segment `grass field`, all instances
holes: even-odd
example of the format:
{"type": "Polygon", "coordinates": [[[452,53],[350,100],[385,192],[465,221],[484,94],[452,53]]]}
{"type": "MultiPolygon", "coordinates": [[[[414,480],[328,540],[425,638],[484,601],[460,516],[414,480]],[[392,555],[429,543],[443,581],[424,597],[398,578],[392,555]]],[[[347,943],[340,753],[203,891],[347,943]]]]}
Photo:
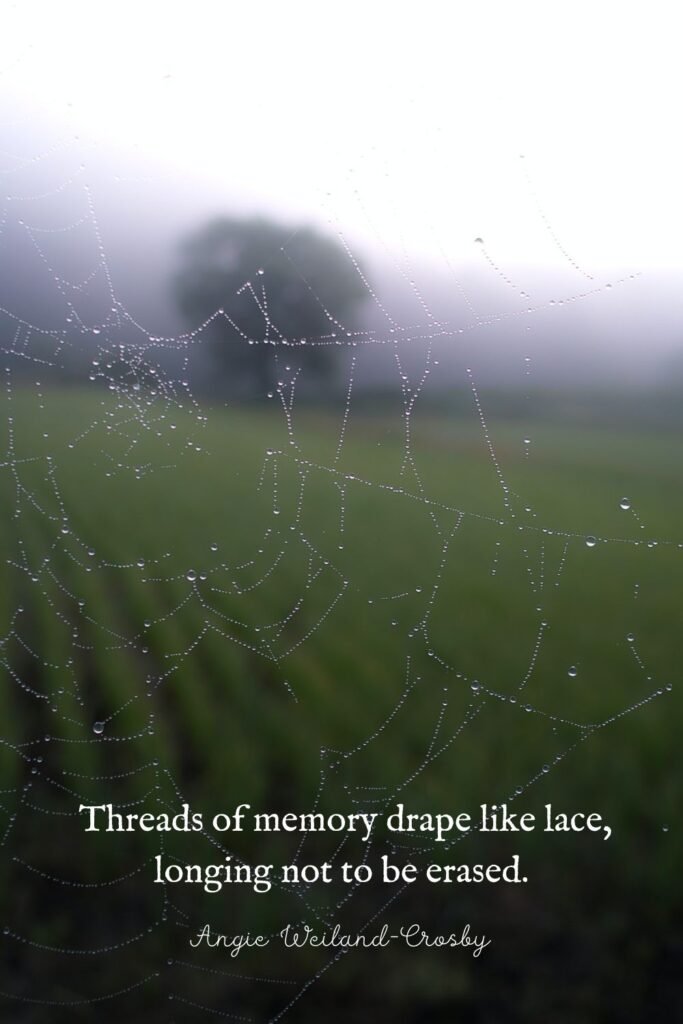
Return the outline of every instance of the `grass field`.
{"type": "MultiPolygon", "coordinates": [[[[4,713],[2,763],[10,851],[39,856],[39,832],[73,795],[135,803],[177,803],[180,790],[208,812],[246,801],[263,808],[310,809],[324,768],[323,807],[370,807],[400,799],[415,810],[472,810],[482,801],[512,800],[520,811],[543,806],[602,812],[615,830],[610,843],[534,835],[505,850],[521,848],[538,881],[537,903],[561,889],[560,906],[588,905],[607,878],[612,909],[628,898],[650,907],[664,938],[681,909],[679,811],[683,794],[679,755],[683,496],[679,437],[599,422],[588,429],[548,419],[497,420],[493,396],[485,431],[476,416],[413,415],[409,450],[400,408],[351,412],[340,444],[343,414],[295,407],[289,425],[281,409],[181,409],[136,395],[17,389],[8,402],[8,456],[0,478],[4,511],[2,612],[4,713]],[[27,780],[36,806],[48,817],[25,812],[27,780]]],[[[80,857],[79,822],[71,816],[59,867],[80,857]]],[[[119,855],[110,843],[96,864],[84,853],[79,877],[94,878],[119,855]]],[[[272,856],[292,853],[292,839],[273,842],[272,856]]],[[[426,843],[408,841],[417,857],[426,843]]]]}

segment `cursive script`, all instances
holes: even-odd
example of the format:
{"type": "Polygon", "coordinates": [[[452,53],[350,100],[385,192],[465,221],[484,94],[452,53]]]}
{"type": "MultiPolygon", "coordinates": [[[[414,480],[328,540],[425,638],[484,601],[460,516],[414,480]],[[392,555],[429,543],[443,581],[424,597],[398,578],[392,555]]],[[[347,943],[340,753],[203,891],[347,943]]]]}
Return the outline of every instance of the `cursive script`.
{"type": "Polygon", "coordinates": [[[388,924],[383,924],[379,930],[372,932],[361,931],[355,932],[345,931],[339,923],[329,929],[318,931],[308,924],[300,925],[287,924],[275,937],[247,933],[231,935],[213,932],[207,923],[189,943],[194,948],[204,945],[210,948],[225,948],[234,959],[245,949],[265,948],[273,941],[279,940],[285,948],[299,949],[304,947],[315,948],[385,948],[396,941],[411,949],[469,949],[473,957],[479,957],[492,941],[484,935],[474,935],[468,922],[458,930],[450,932],[429,933],[418,922],[400,927],[392,932],[388,924]]]}

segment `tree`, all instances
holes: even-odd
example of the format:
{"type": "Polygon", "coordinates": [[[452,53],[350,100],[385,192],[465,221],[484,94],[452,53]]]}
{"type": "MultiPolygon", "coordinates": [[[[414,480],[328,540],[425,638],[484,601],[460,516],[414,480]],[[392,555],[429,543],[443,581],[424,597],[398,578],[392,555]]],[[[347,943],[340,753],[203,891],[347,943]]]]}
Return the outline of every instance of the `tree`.
{"type": "Polygon", "coordinates": [[[309,228],[293,230],[264,219],[220,219],[211,221],[183,242],[174,287],[179,309],[193,327],[214,316],[208,328],[215,365],[226,377],[226,388],[262,395],[272,390],[283,366],[302,369],[305,378],[330,379],[333,373],[337,340],[353,326],[355,313],[368,292],[356,265],[342,244],[309,228]]]}

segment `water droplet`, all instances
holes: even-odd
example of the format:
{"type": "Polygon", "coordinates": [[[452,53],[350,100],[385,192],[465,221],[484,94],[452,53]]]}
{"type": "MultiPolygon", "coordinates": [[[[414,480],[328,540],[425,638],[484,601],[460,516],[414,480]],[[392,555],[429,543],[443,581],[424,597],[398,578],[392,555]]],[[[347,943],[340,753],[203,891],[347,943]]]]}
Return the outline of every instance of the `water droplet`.
{"type": "Polygon", "coordinates": [[[569,677],[575,678],[577,675],[577,670],[576,666],[571,665],[573,666],[570,666],[567,673],[569,677]]]}
{"type": "Polygon", "coordinates": [[[102,735],[104,731],[104,723],[101,721],[96,721],[93,725],[93,732],[97,735],[102,735]]]}
{"type": "Polygon", "coordinates": [[[211,551],[213,552],[217,552],[218,550],[218,544],[214,541],[210,546],[211,551]]]}
{"type": "Polygon", "coordinates": [[[587,547],[592,548],[596,546],[597,540],[595,536],[587,536],[585,542],[587,547]]]}
{"type": "Polygon", "coordinates": [[[620,499],[619,505],[622,510],[626,511],[630,510],[631,506],[630,500],[626,496],[620,499]]]}
{"type": "Polygon", "coordinates": [[[193,582],[197,580],[197,575],[196,571],[191,569],[186,574],[186,578],[189,582],[193,582]]]}
{"type": "Polygon", "coordinates": [[[635,635],[632,633],[627,633],[626,638],[629,643],[633,643],[635,640],[635,635]]]}

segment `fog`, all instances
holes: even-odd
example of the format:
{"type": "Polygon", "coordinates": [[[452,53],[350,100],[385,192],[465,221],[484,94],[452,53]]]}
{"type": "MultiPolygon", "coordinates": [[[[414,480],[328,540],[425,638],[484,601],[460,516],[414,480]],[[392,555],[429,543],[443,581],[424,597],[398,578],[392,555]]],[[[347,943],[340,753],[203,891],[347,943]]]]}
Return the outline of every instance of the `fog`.
{"type": "MultiPolygon", "coordinates": [[[[177,336],[192,326],[180,314],[171,286],[182,238],[217,215],[269,217],[295,230],[310,223],[347,246],[368,280],[367,298],[354,329],[363,343],[357,386],[376,389],[389,379],[397,345],[408,376],[423,366],[426,345],[439,365],[431,390],[462,385],[465,366],[496,387],[540,387],[669,387],[683,381],[683,299],[678,281],[681,216],[677,193],[682,158],[669,127],[677,105],[673,41],[657,33],[657,18],[642,26],[637,11],[620,7],[617,19],[579,4],[561,31],[541,4],[485,5],[444,15],[443,7],[347,9],[328,19],[314,5],[260,5],[255,9],[198,4],[189,15],[180,5],[118,5],[104,24],[89,6],[71,2],[52,9],[29,3],[11,7],[5,36],[0,128],[5,206],[0,290],[2,345],[11,350],[33,327],[74,340],[66,318],[73,303],[81,324],[111,326],[111,308],[125,310],[127,345],[155,336],[177,336]],[[602,58],[610,47],[609,79],[602,58]]],[[[200,349],[192,357],[198,365],[209,357],[200,349]]]]}

